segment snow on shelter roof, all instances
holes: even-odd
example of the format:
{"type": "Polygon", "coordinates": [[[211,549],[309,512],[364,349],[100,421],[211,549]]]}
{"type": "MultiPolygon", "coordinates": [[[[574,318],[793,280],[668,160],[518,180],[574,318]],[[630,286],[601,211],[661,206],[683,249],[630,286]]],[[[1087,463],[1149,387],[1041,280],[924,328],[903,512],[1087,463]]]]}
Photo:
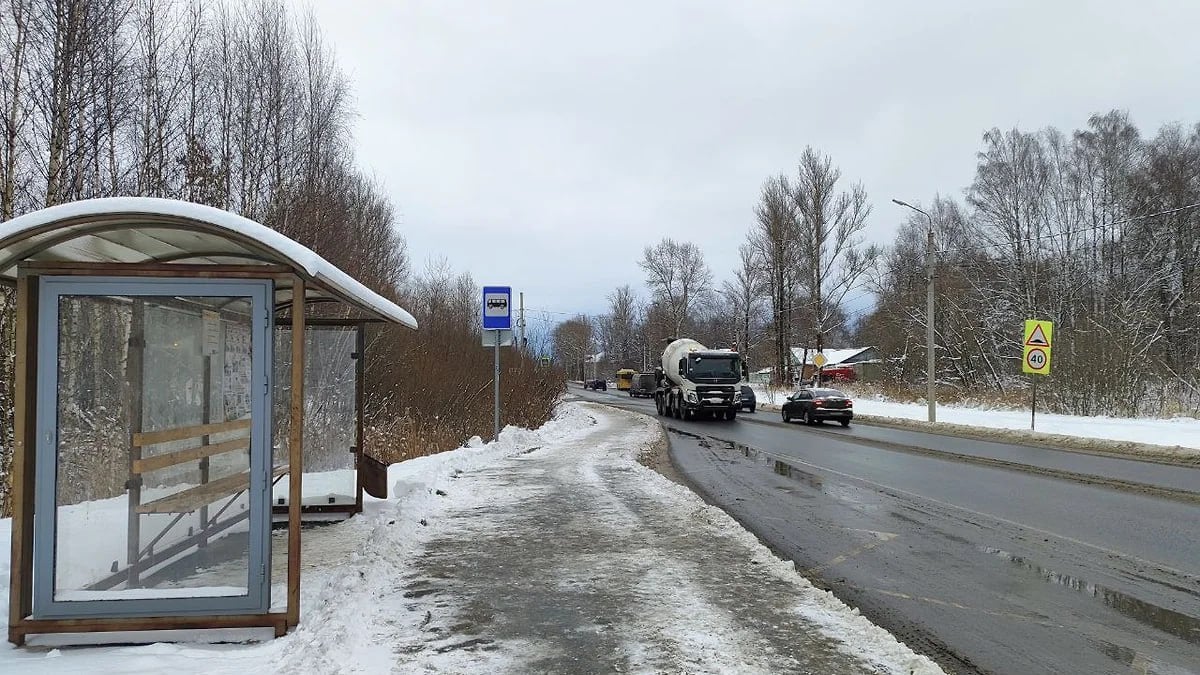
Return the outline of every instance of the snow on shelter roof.
{"type": "Polygon", "coordinates": [[[138,197],[120,197],[78,201],[41,209],[0,224],[0,279],[15,279],[19,262],[157,263],[180,262],[203,264],[282,264],[313,283],[315,295],[335,298],[382,319],[417,329],[417,322],[410,313],[373,291],[308,248],[274,230],[238,215],[208,206],[176,200],[138,197]]]}

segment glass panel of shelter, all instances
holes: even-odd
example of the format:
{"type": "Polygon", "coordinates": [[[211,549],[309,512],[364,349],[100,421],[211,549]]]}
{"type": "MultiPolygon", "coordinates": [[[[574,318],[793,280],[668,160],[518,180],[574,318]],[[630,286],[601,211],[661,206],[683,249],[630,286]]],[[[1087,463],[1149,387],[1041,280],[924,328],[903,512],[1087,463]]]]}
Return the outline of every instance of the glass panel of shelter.
{"type": "MultiPolygon", "coordinates": [[[[356,455],[358,444],[358,358],[360,331],[359,326],[308,325],[305,331],[304,408],[302,505],[307,513],[334,512],[352,513],[358,506],[358,485],[356,455]]],[[[291,331],[287,321],[280,321],[276,329],[275,348],[275,383],[274,400],[276,425],[274,454],[278,459],[287,457],[289,417],[286,412],[290,403],[291,331]]],[[[272,489],[272,504],[279,520],[289,502],[288,478],[284,475],[272,489]]]]}
{"type": "MultiPolygon", "coordinates": [[[[203,295],[206,282],[175,284],[162,280],[115,284],[114,290],[129,288],[131,293],[99,293],[77,278],[59,286],[43,283],[42,325],[52,322],[57,336],[53,357],[38,378],[50,387],[52,415],[39,416],[39,427],[53,425],[48,451],[51,467],[38,462],[39,501],[47,491],[53,505],[52,536],[52,545],[35,553],[35,614],[47,616],[146,614],[166,601],[172,610],[265,610],[266,580],[262,566],[269,544],[265,521],[265,490],[253,487],[264,480],[265,451],[251,447],[267,443],[265,417],[266,367],[270,347],[254,337],[267,335],[266,284],[257,281],[255,294],[203,295]]],[[[237,290],[238,284],[225,284],[220,290],[237,290]]]]}

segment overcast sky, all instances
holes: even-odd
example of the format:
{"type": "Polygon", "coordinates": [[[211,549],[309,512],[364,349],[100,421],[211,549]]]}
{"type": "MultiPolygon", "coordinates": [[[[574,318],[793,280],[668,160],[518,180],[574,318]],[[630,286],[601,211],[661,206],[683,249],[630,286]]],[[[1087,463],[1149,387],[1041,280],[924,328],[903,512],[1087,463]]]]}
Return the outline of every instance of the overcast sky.
{"type": "Polygon", "coordinates": [[[761,181],[773,173],[789,172],[808,143],[833,157],[846,179],[862,182],[874,206],[865,236],[886,245],[906,213],[889,202],[892,196],[925,205],[938,193],[958,196],[971,181],[982,132],[989,128],[1081,127],[1093,112],[1125,108],[1147,136],[1167,122],[1200,122],[1199,3],[1189,2],[799,2],[624,1],[589,2],[422,0],[307,0],[353,83],[360,118],[356,126],[359,162],[383,181],[397,208],[415,266],[442,255],[481,284],[508,284],[526,293],[526,306],[563,312],[603,312],[611,289],[628,282],[645,294],[643,275],[635,263],[644,246],[667,236],[699,244],[718,280],[728,277],[751,220],[761,181]]]}

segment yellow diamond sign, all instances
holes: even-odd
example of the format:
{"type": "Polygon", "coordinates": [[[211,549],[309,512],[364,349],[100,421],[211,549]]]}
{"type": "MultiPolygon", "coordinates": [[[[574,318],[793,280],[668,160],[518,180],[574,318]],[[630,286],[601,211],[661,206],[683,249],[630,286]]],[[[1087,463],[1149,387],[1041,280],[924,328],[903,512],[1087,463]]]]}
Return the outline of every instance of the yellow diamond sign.
{"type": "Polygon", "coordinates": [[[1053,325],[1051,321],[1025,320],[1022,369],[1024,373],[1049,375],[1051,366],[1051,353],[1053,334],[1053,325]]]}
{"type": "Polygon", "coordinates": [[[818,368],[822,368],[828,363],[828,359],[822,353],[818,352],[813,358],[813,362],[818,368]]]}

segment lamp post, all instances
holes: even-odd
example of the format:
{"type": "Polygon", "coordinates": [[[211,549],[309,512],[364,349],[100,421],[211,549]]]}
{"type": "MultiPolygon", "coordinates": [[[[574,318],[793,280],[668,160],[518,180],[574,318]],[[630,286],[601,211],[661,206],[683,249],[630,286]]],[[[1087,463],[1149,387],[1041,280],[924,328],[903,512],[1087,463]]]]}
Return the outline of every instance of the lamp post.
{"type": "Polygon", "coordinates": [[[928,221],[926,244],[927,307],[926,334],[927,360],[927,391],[928,421],[932,423],[936,422],[936,389],[935,385],[936,363],[934,322],[935,310],[934,282],[935,278],[934,259],[934,234],[932,217],[926,211],[898,199],[891,199],[895,204],[908,208],[925,216],[928,221]]]}

